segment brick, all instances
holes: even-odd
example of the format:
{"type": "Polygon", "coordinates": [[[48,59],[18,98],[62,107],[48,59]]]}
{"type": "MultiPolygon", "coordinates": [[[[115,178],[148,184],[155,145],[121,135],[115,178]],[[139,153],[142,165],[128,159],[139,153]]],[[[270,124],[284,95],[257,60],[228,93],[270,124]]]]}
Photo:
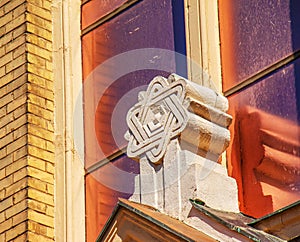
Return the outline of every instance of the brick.
{"type": "Polygon", "coordinates": [[[9,93],[1,98],[0,99],[0,107],[2,107],[6,105],[11,102],[12,102],[13,98],[13,94],[11,93],[9,93]]]}
{"type": "Polygon", "coordinates": [[[13,121],[13,113],[11,113],[4,116],[5,117],[0,118],[0,128],[1,128],[6,125],[12,121],[13,121]]]}
{"type": "Polygon", "coordinates": [[[52,206],[47,205],[46,210],[46,214],[50,216],[54,217],[54,207],[52,206]]]}
{"type": "Polygon", "coordinates": [[[22,158],[13,162],[13,163],[9,165],[5,168],[6,172],[6,175],[9,175],[26,166],[27,164],[27,158],[25,157],[23,158],[22,158]]]}
{"type": "Polygon", "coordinates": [[[39,7],[34,5],[30,3],[28,5],[28,12],[33,13],[40,17],[45,19],[50,20],[52,19],[51,12],[39,7]]]}
{"type": "Polygon", "coordinates": [[[6,199],[2,201],[1,200],[0,207],[0,212],[1,212],[10,207],[14,204],[13,203],[12,197],[10,197],[6,199]]]}
{"type": "Polygon", "coordinates": [[[23,34],[26,32],[26,23],[25,23],[21,25],[20,26],[13,30],[12,34],[12,38],[14,39],[23,34]]]}
{"type": "Polygon", "coordinates": [[[52,33],[49,31],[33,24],[28,22],[27,23],[27,30],[29,33],[36,34],[36,35],[45,39],[49,41],[53,40],[52,39],[52,33]]]}
{"type": "Polygon", "coordinates": [[[0,233],[2,233],[7,230],[11,228],[12,224],[12,219],[7,219],[9,220],[6,220],[2,223],[0,225],[0,233]]]}
{"type": "Polygon", "coordinates": [[[6,135],[6,127],[5,126],[1,128],[0,129],[0,139],[6,135]]]}
{"type": "MultiPolygon", "coordinates": [[[[12,0],[1,0],[0,3],[0,7],[4,6],[4,5],[10,1],[12,0]]],[[[3,9],[4,10],[4,8],[0,8],[3,9]]],[[[3,15],[4,13],[4,12],[3,10],[3,15]]],[[[1,16],[1,15],[0,14],[0,16],[1,16]]]]}
{"type": "Polygon", "coordinates": [[[52,5],[50,1],[44,0],[43,3],[43,8],[48,9],[46,10],[51,10],[51,7],[52,5]]]}
{"type": "Polygon", "coordinates": [[[7,146],[7,152],[8,154],[12,153],[12,152],[17,150],[21,148],[27,144],[27,136],[25,136],[27,135],[23,136],[13,142],[7,146]]]}
{"type": "Polygon", "coordinates": [[[31,93],[33,93],[37,95],[38,96],[40,96],[49,100],[54,100],[54,95],[52,91],[45,89],[33,84],[29,84],[28,87],[28,91],[31,93]]]}
{"type": "Polygon", "coordinates": [[[6,136],[1,139],[0,142],[0,149],[6,146],[13,141],[13,135],[11,132],[10,134],[6,134],[6,136]]]}
{"type": "Polygon", "coordinates": [[[53,132],[51,132],[45,129],[35,125],[31,124],[31,120],[29,116],[28,117],[28,123],[29,121],[28,128],[28,133],[31,134],[32,134],[38,137],[44,138],[44,139],[52,142],[54,140],[54,136],[53,132]]]}
{"type": "Polygon", "coordinates": [[[23,157],[28,155],[28,151],[27,146],[25,146],[19,149],[13,153],[13,159],[16,160],[17,160],[23,157]]]}
{"type": "Polygon", "coordinates": [[[26,84],[27,80],[27,75],[26,73],[22,75],[15,79],[13,79],[13,73],[9,73],[12,75],[12,81],[8,83],[6,87],[7,87],[7,92],[11,92],[16,89],[25,84],[26,84]]]}
{"type": "MultiPolygon", "coordinates": [[[[7,166],[13,162],[13,156],[12,154],[6,155],[6,151],[6,146],[5,149],[1,149],[4,150],[5,150],[5,152],[3,157],[4,158],[0,158],[0,170],[1,169],[7,166]]],[[[1,157],[1,150],[0,151],[0,157],[1,157]]]]}
{"type": "Polygon", "coordinates": [[[40,224],[33,221],[28,221],[28,230],[37,234],[43,235],[47,236],[47,228],[50,228],[40,224]]]}
{"type": "Polygon", "coordinates": [[[25,64],[27,60],[26,55],[25,53],[23,54],[15,59],[14,59],[10,62],[7,64],[6,65],[6,72],[10,72],[15,69],[16,69],[20,66],[25,64]]]}
{"type": "Polygon", "coordinates": [[[54,206],[54,200],[53,196],[40,191],[36,190],[32,188],[29,188],[28,191],[28,198],[33,199],[40,202],[53,206],[54,206]]]}
{"type": "MultiPolygon", "coordinates": [[[[15,9],[14,9],[12,13],[14,18],[15,18],[20,15],[24,13],[25,13],[26,9],[26,3],[22,3],[24,4],[22,4],[15,9]]],[[[24,0],[22,1],[24,2],[24,0]]]]}
{"type": "Polygon", "coordinates": [[[15,79],[21,76],[26,73],[27,69],[26,70],[26,65],[21,65],[21,66],[14,70],[13,73],[13,78],[15,79]]]}
{"type": "Polygon", "coordinates": [[[27,220],[28,216],[28,214],[27,210],[24,211],[16,215],[12,218],[13,222],[13,226],[14,226],[27,220]]]}
{"type": "Polygon", "coordinates": [[[44,182],[35,178],[31,177],[29,177],[28,180],[28,186],[36,189],[37,190],[41,191],[45,193],[47,190],[47,184],[44,182]]]}
{"type": "MultiPolygon", "coordinates": [[[[0,213],[0,222],[1,224],[4,220],[5,222],[5,212],[4,211],[0,213]]],[[[1,241],[1,240],[0,239],[0,241],[1,241]]]]}
{"type": "Polygon", "coordinates": [[[29,32],[26,36],[26,38],[27,42],[28,42],[32,44],[34,44],[34,46],[37,46],[43,49],[50,51],[52,51],[52,44],[51,42],[40,37],[34,34],[30,33],[29,32]]]}
{"type": "Polygon", "coordinates": [[[25,14],[26,13],[22,14],[16,18],[11,21],[7,24],[5,26],[6,33],[10,32],[11,31],[22,24],[26,21],[26,17],[25,14]]]}
{"type": "Polygon", "coordinates": [[[28,144],[30,144],[34,146],[38,147],[42,149],[46,149],[46,141],[43,139],[42,138],[31,135],[28,135],[28,144]]]}
{"type": "MultiPolygon", "coordinates": [[[[1,108],[0,109],[0,118],[6,115],[6,106],[5,106],[1,108]]],[[[0,133],[0,138],[1,136],[1,131],[0,133]]]]}
{"type": "Polygon", "coordinates": [[[49,152],[50,151],[54,153],[55,151],[55,147],[53,142],[46,141],[46,148],[49,152]]]}
{"type": "Polygon", "coordinates": [[[35,14],[29,13],[28,13],[26,17],[28,22],[29,22],[35,25],[43,28],[44,29],[48,30],[50,33],[52,30],[52,26],[51,21],[47,20],[46,21],[43,17],[42,19],[41,17],[36,15],[36,12],[35,14]]]}
{"type": "Polygon", "coordinates": [[[0,59],[0,67],[4,66],[5,65],[13,60],[13,56],[12,52],[10,52],[8,53],[2,57],[0,59]]]}
{"type": "Polygon", "coordinates": [[[21,89],[16,90],[16,94],[15,93],[15,92],[13,93],[17,96],[16,99],[12,102],[7,105],[7,113],[9,113],[13,111],[19,107],[25,104],[26,104],[27,101],[26,86],[25,84],[21,89]],[[22,96],[20,96],[18,97],[17,95],[21,95],[19,94],[21,93],[23,92],[22,96]],[[24,91],[22,90],[23,88],[24,90],[24,91]]]}
{"type": "Polygon", "coordinates": [[[14,131],[13,132],[13,136],[15,140],[21,137],[22,136],[24,136],[27,132],[28,131],[27,126],[26,124],[25,124],[21,126],[14,131]]]}
{"type": "Polygon", "coordinates": [[[2,201],[5,197],[5,190],[0,190],[0,201],[2,201]]]}
{"type": "MultiPolygon", "coordinates": [[[[6,194],[4,194],[8,197],[12,195],[17,193],[27,187],[27,178],[23,178],[23,179],[17,182],[6,188],[6,194]]],[[[11,203],[10,207],[12,205],[11,203]]]]}
{"type": "MultiPolygon", "coordinates": [[[[33,54],[37,56],[39,56],[47,60],[52,61],[52,53],[51,51],[36,45],[28,43],[27,48],[28,48],[28,52],[33,54]]],[[[6,58],[8,58],[7,56],[6,58]]]]}
{"type": "MultiPolygon", "coordinates": [[[[43,118],[50,121],[51,119],[52,121],[54,117],[53,116],[53,112],[45,109],[36,105],[32,104],[33,103],[28,103],[28,112],[29,112],[35,115],[43,118]]],[[[40,98],[39,101],[42,101],[40,98]]],[[[36,101],[38,101],[37,98],[36,101]]],[[[45,108],[45,105],[44,106],[45,108]]]]}
{"type": "Polygon", "coordinates": [[[25,94],[26,94],[27,90],[27,83],[25,83],[13,91],[13,98],[16,99],[25,94]]]}
{"type": "Polygon", "coordinates": [[[28,167],[28,174],[29,176],[40,180],[45,182],[52,183],[54,182],[54,178],[53,174],[48,173],[44,171],[31,167],[28,167]]]}
{"type": "Polygon", "coordinates": [[[33,210],[28,210],[28,217],[29,219],[34,221],[45,225],[50,227],[54,227],[54,218],[46,215],[44,214],[42,214],[33,210]]]}
{"type": "Polygon", "coordinates": [[[32,232],[28,232],[28,241],[31,242],[31,241],[34,242],[38,241],[49,242],[53,242],[53,239],[48,238],[44,236],[33,233],[32,232]]]}
{"type": "Polygon", "coordinates": [[[49,100],[46,100],[46,106],[48,110],[54,111],[54,102],[49,100]]]}
{"type": "MultiPolygon", "coordinates": [[[[22,45],[26,42],[26,38],[25,35],[22,35],[18,37],[19,38],[14,39],[8,43],[7,43],[5,47],[6,47],[6,53],[10,52],[18,47],[22,45]]],[[[25,51],[25,47],[24,45],[24,49],[25,51]]]]}
{"type": "Polygon", "coordinates": [[[1,234],[0,235],[0,240],[1,242],[5,242],[6,241],[5,237],[5,233],[1,234]]]}
{"type": "MultiPolygon", "coordinates": [[[[10,33],[5,33],[5,34],[4,36],[0,38],[0,46],[3,46],[9,42],[13,39],[13,35],[10,31],[10,33]]],[[[5,27],[2,28],[5,30],[5,27]]],[[[1,32],[0,34],[1,36],[1,32]]]]}
{"type": "MultiPolygon", "coordinates": [[[[4,56],[6,52],[5,51],[5,46],[1,47],[0,48],[0,57],[4,56]]],[[[5,74],[1,73],[0,76],[3,76],[5,74]]]]}
{"type": "Polygon", "coordinates": [[[10,13],[5,14],[2,18],[1,16],[0,27],[1,27],[8,23],[9,22],[13,19],[13,15],[11,11],[10,13]]]}
{"type": "MultiPolygon", "coordinates": [[[[5,70],[5,66],[2,66],[0,69],[0,77],[2,77],[6,74],[5,70]]],[[[5,92],[1,92],[0,90],[0,97],[4,95],[2,94],[5,92]]],[[[1,52],[0,58],[4,56],[2,54],[1,52]]]]}
{"type": "Polygon", "coordinates": [[[27,115],[26,117],[27,111],[27,102],[23,103],[25,104],[22,104],[19,106],[14,110],[13,111],[13,116],[15,120],[19,118],[21,117],[19,116],[24,116],[25,114],[26,118],[27,121],[27,115]]]}
{"type": "Polygon", "coordinates": [[[27,176],[27,168],[25,167],[19,170],[13,174],[13,182],[16,182],[27,176]]]}
{"type": "Polygon", "coordinates": [[[0,149],[0,161],[2,161],[2,164],[0,164],[0,169],[1,167],[2,169],[1,165],[5,164],[5,162],[4,162],[7,156],[7,150],[5,146],[4,148],[0,149]]]}
{"type": "Polygon", "coordinates": [[[0,186],[1,190],[9,186],[13,183],[13,177],[11,176],[9,176],[1,180],[0,181],[0,186]]]}
{"type": "Polygon", "coordinates": [[[29,208],[38,212],[43,213],[45,214],[46,212],[46,204],[44,204],[44,203],[33,200],[30,199],[28,202],[28,208],[29,208]]]}
{"type": "Polygon", "coordinates": [[[50,71],[46,69],[43,69],[39,68],[39,66],[29,63],[28,64],[28,71],[46,79],[51,80],[53,79],[53,73],[50,71]]]}
{"type": "Polygon", "coordinates": [[[7,73],[6,75],[0,78],[0,87],[1,87],[9,83],[13,80],[14,76],[13,78],[13,73],[7,73]]]}
{"type": "Polygon", "coordinates": [[[13,240],[13,242],[21,242],[28,241],[28,235],[26,232],[24,233],[13,240]]]}
{"type": "Polygon", "coordinates": [[[39,127],[47,130],[47,121],[44,119],[33,114],[29,113],[28,114],[28,123],[33,124],[39,127]]]}
{"type": "Polygon", "coordinates": [[[50,71],[53,71],[53,66],[52,62],[46,61],[46,69],[50,71]]]}
{"type": "Polygon", "coordinates": [[[39,86],[41,88],[46,88],[46,81],[45,79],[33,74],[29,73],[28,76],[28,82],[34,84],[36,85],[34,86],[39,86]]]}
{"type": "Polygon", "coordinates": [[[5,35],[6,31],[5,30],[5,26],[1,27],[0,28],[0,36],[1,36],[5,35]]]}
{"type": "Polygon", "coordinates": [[[45,171],[47,169],[45,168],[46,166],[45,164],[46,162],[35,157],[29,156],[28,157],[28,165],[35,168],[45,171]]]}
{"type": "MultiPolygon", "coordinates": [[[[28,96],[28,101],[31,103],[41,107],[44,108],[46,107],[46,100],[45,98],[38,96],[32,93],[29,93],[28,96]]],[[[47,101],[50,102],[48,99],[47,101]]]]}
{"type": "Polygon", "coordinates": [[[34,54],[28,53],[28,62],[36,65],[42,68],[42,67],[45,68],[46,68],[46,60],[43,58],[39,56],[34,54]]]}
{"type": "Polygon", "coordinates": [[[22,190],[21,190],[15,194],[13,196],[13,200],[14,204],[16,204],[27,198],[27,190],[26,188],[22,190]]]}
{"type": "Polygon", "coordinates": [[[50,173],[54,174],[54,165],[51,163],[47,162],[46,165],[46,171],[50,173]]]}
{"type": "Polygon", "coordinates": [[[24,222],[12,228],[8,231],[6,233],[6,240],[9,241],[24,233],[24,231],[25,233],[27,229],[27,225],[26,222],[24,222]]]}
{"type": "MultiPolygon", "coordinates": [[[[4,178],[6,176],[5,173],[5,169],[3,168],[4,169],[0,169],[0,180],[4,178]]],[[[1,187],[0,190],[2,189],[1,187]]]]}
{"type": "Polygon", "coordinates": [[[53,195],[54,195],[54,186],[51,184],[47,184],[47,193],[53,195]]]}
{"type": "Polygon", "coordinates": [[[18,203],[5,210],[5,212],[6,218],[10,218],[15,215],[27,209],[27,200],[25,199],[18,203]]]}
{"type": "Polygon", "coordinates": [[[42,7],[43,5],[43,0],[28,0],[26,1],[36,6],[42,7]]]}
{"type": "Polygon", "coordinates": [[[28,148],[28,154],[41,159],[47,161],[52,162],[53,164],[54,160],[54,153],[41,149],[37,147],[31,146],[33,145],[29,145],[28,148]]]}
{"type": "Polygon", "coordinates": [[[14,59],[23,54],[26,53],[26,45],[25,43],[19,46],[15,49],[13,51],[13,57],[14,59]]]}
{"type": "MultiPolygon", "coordinates": [[[[14,9],[20,5],[25,1],[23,0],[15,0],[11,1],[8,1],[8,5],[7,3],[4,7],[4,11],[5,13],[9,12],[14,9]]],[[[2,1],[4,0],[0,0],[2,1]]]]}

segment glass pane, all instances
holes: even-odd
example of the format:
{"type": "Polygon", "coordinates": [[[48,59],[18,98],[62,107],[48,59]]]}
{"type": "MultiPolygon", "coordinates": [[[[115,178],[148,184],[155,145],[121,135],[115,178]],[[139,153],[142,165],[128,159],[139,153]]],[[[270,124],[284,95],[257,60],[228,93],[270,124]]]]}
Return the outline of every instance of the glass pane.
{"type": "Polygon", "coordinates": [[[114,10],[119,7],[126,2],[128,1],[126,0],[93,0],[86,3],[82,6],[82,29],[83,29],[114,10]]]}
{"type": "Polygon", "coordinates": [[[230,174],[236,178],[239,186],[240,200],[243,212],[251,216],[260,217],[292,203],[300,199],[300,178],[298,174],[300,167],[300,108],[299,104],[300,96],[300,88],[299,84],[300,72],[300,60],[298,60],[282,68],[240,92],[229,97],[230,107],[229,113],[233,116],[233,122],[231,126],[230,125],[232,141],[227,153],[229,162],[228,167],[230,174]]]}
{"type": "Polygon", "coordinates": [[[135,177],[139,171],[139,167],[137,162],[131,160],[124,155],[124,156],[111,163],[100,168],[96,171],[87,175],[86,178],[86,207],[87,241],[95,241],[101,230],[112,212],[118,201],[118,198],[123,198],[127,199],[134,193],[134,181],[135,177]]]}
{"type": "Polygon", "coordinates": [[[295,0],[269,1],[261,0],[257,1],[241,0],[229,1],[223,0],[219,0],[220,29],[221,39],[222,61],[222,67],[224,87],[224,92],[238,83],[250,77],[275,62],[300,49],[300,37],[299,30],[300,18],[299,14],[300,10],[300,1],[295,0]]]}
{"type": "Polygon", "coordinates": [[[82,44],[83,52],[84,93],[85,139],[86,165],[89,166],[111,154],[126,144],[123,136],[127,128],[125,120],[128,109],[137,102],[137,93],[141,90],[145,90],[145,84],[149,83],[155,75],[161,75],[166,76],[170,73],[176,71],[174,47],[174,38],[172,8],[172,1],[147,0],[141,2],[110,21],[100,26],[96,29],[84,36],[82,44]],[[155,48],[150,50],[147,49],[143,52],[142,48],[155,48]],[[126,52],[131,50],[135,50],[138,52],[126,52]],[[171,51],[166,53],[166,49],[171,51]],[[112,61],[107,64],[107,60],[112,61]]]}

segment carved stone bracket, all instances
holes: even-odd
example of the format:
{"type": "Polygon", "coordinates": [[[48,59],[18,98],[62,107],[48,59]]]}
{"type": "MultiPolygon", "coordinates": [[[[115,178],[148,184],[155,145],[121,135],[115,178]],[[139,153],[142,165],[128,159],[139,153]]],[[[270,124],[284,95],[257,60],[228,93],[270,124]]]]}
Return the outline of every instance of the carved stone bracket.
{"type": "Polygon", "coordinates": [[[227,175],[227,168],[216,162],[221,154],[229,144],[230,134],[227,128],[231,122],[231,116],[225,113],[228,108],[228,103],[226,98],[210,89],[191,82],[173,73],[167,79],[159,76],[154,78],[149,85],[147,91],[139,93],[139,102],[129,110],[127,117],[129,130],[126,135],[129,142],[127,148],[127,156],[139,160],[140,166],[140,173],[135,180],[135,190],[130,200],[149,205],[173,217],[186,220],[191,208],[189,198],[197,198],[204,201],[208,206],[226,211],[238,212],[237,188],[235,180],[227,175]]]}
{"type": "Polygon", "coordinates": [[[127,155],[132,158],[139,159],[145,156],[151,162],[157,164],[161,162],[164,156],[171,139],[179,137],[183,145],[190,148],[193,152],[205,157],[209,157],[213,160],[217,160],[219,155],[227,148],[230,139],[230,135],[227,128],[231,122],[231,116],[225,113],[228,108],[228,104],[227,99],[212,90],[189,81],[175,74],[171,74],[168,79],[160,76],[154,78],[149,85],[146,92],[140,92],[139,101],[134,107],[129,110],[127,117],[127,122],[129,130],[125,137],[129,140],[127,151],[127,155]]]}

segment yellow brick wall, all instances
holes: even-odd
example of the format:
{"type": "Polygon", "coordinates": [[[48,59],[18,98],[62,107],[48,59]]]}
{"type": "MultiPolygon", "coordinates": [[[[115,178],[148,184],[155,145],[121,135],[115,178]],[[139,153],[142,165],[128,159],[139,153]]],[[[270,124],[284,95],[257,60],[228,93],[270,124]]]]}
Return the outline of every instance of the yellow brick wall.
{"type": "Polygon", "coordinates": [[[52,41],[51,0],[0,0],[0,242],[5,241],[54,241],[54,235],[54,127],[53,123],[54,117],[54,105],[52,59],[52,41]]]}

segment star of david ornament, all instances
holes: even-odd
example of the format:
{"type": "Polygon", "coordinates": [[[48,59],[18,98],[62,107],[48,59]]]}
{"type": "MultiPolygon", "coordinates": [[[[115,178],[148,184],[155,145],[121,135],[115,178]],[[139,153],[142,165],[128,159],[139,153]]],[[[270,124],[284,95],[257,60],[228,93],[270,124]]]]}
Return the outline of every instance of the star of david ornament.
{"type": "Polygon", "coordinates": [[[183,105],[185,94],[185,86],[183,81],[179,80],[172,82],[168,82],[168,80],[163,77],[155,77],[150,83],[146,92],[140,92],[139,101],[135,106],[128,111],[127,118],[127,123],[130,131],[125,136],[129,142],[127,148],[127,153],[128,157],[140,159],[139,158],[146,156],[150,162],[157,164],[161,161],[166,151],[168,145],[171,139],[179,135],[184,129],[188,120],[187,108],[183,105]]]}

